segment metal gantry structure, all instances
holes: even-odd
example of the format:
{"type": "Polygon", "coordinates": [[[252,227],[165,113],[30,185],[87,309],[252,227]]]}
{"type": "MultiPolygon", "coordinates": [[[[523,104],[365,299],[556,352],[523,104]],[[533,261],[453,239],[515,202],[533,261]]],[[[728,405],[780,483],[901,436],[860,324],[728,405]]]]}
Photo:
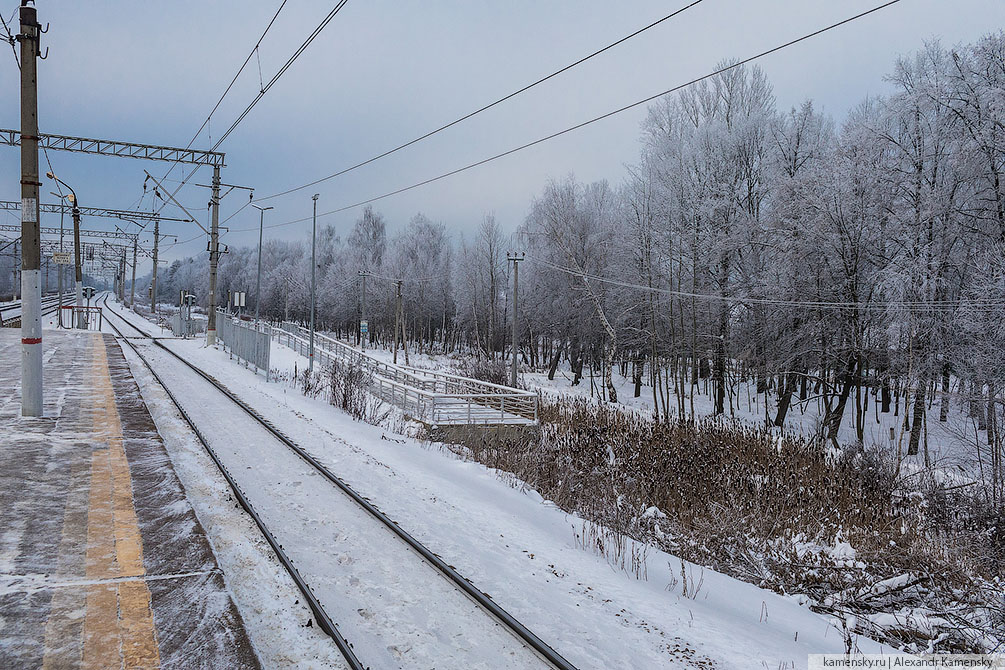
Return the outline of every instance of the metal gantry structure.
{"type": "MultiPolygon", "coordinates": [[[[134,303],[135,279],[137,256],[142,255],[156,260],[158,244],[164,236],[158,234],[159,223],[163,221],[182,222],[190,222],[191,219],[163,216],[155,212],[150,212],[97,207],[81,207],[77,205],[77,217],[90,216],[131,222],[142,228],[145,223],[154,222],[153,251],[139,246],[140,232],[131,233],[116,226],[115,231],[85,229],[79,228],[74,231],[75,237],[97,239],[126,240],[133,245],[132,277],[130,306],[134,303]]],[[[42,251],[47,255],[55,251],[62,251],[62,237],[67,232],[64,228],[40,227],[42,251]],[[47,235],[59,235],[60,239],[59,247],[54,247],[49,240],[43,239],[47,235]]],[[[73,213],[74,206],[61,203],[55,204],[39,203],[40,212],[64,215],[73,213]]],[[[22,202],[0,200],[0,211],[20,211],[22,202]]],[[[21,226],[9,224],[0,224],[0,232],[21,232],[21,226]]],[[[60,282],[63,276],[59,274],[60,282]]]]}
{"type": "MultiPolygon", "coordinates": [[[[225,154],[221,152],[131,142],[40,133],[36,136],[39,148],[97,155],[209,166],[213,168],[211,208],[211,221],[209,251],[210,276],[209,299],[209,322],[207,330],[207,344],[216,343],[216,292],[217,268],[220,254],[219,233],[219,210],[221,181],[221,170],[225,163],[225,154]]],[[[130,218],[152,220],[155,225],[155,238],[160,238],[158,227],[160,221],[198,222],[193,215],[186,219],[162,217],[155,213],[93,208],[77,208],[80,215],[104,216],[126,220],[130,218]]],[[[19,131],[10,129],[0,129],[0,145],[22,146],[33,143],[19,131]]],[[[65,205],[46,205],[42,211],[63,212],[65,205]]],[[[155,259],[157,244],[157,239],[155,243],[155,259]]]]}
{"type": "MultiPolygon", "coordinates": [[[[206,165],[212,166],[217,169],[224,167],[225,153],[218,152],[144,144],[114,140],[86,138],[51,134],[38,134],[37,141],[39,149],[63,151],[123,157],[148,160],[206,165]]],[[[21,131],[10,129],[0,129],[0,144],[12,146],[21,146],[23,137],[21,131]]]]}
{"type": "MultiPolygon", "coordinates": [[[[153,212],[147,212],[131,210],[124,210],[94,207],[77,207],[80,217],[92,217],[115,218],[125,220],[132,219],[150,221],[159,218],[163,221],[189,222],[189,219],[165,217],[153,212]]],[[[57,204],[39,203],[39,209],[41,213],[72,214],[73,206],[61,203],[57,204]]],[[[20,211],[22,203],[17,201],[0,200],[0,211],[20,211]]]]}

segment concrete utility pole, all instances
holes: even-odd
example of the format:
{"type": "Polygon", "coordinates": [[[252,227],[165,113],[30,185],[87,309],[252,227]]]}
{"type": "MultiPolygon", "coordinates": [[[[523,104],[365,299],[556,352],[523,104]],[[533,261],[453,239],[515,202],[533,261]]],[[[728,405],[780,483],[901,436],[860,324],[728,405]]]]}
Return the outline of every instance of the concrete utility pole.
{"type": "Polygon", "coordinates": [[[260,211],[260,231],[258,247],[257,279],[256,282],[256,300],[255,321],[258,322],[260,313],[260,297],[262,262],[262,250],[264,223],[264,212],[273,209],[273,206],[266,207],[262,207],[253,203],[252,206],[260,211]]]}
{"type": "Polygon", "coordinates": [[[313,372],[314,358],[315,324],[316,284],[316,230],[317,202],[319,194],[312,195],[313,206],[312,240],[311,263],[311,282],[310,305],[310,333],[309,356],[309,370],[313,372]]]}
{"type": "Polygon", "coordinates": [[[14,250],[12,258],[12,299],[17,302],[20,298],[20,289],[18,288],[20,280],[19,271],[16,259],[21,253],[21,248],[22,246],[19,240],[14,240],[14,250]]]}
{"type": "Polygon", "coordinates": [[[28,0],[23,0],[19,9],[20,31],[16,38],[20,42],[21,76],[21,155],[22,291],[22,314],[21,325],[22,347],[22,416],[41,417],[43,412],[42,344],[41,313],[40,261],[41,253],[39,211],[38,135],[37,102],[37,59],[39,55],[40,28],[35,7],[28,7],[28,0]]]}
{"type": "Polygon", "coordinates": [[[513,263],[513,291],[512,302],[513,306],[512,327],[512,354],[511,387],[517,387],[518,357],[518,272],[519,262],[524,261],[524,254],[509,253],[507,260],[513,263]]]}
{"type": "MultiPolygon", "coordinates": [[[[78,308],[83,306],[82,264],[80,238],[80,212],[74,192],[72,216],[74,233],[75,267],[75,303],[78,308]]],[[[84,317],[83,310],[77,310],[78,314],[78,321],[77,328],[83,327],[84,317]]]]}
{"type": "Polygon", "coordinates": [[[207,333],[207,346],[215,345],[217,328],[216,327],[216,295],[217,273],[219,253],[219,217],[220,195],[220,167],[214,165],[212,183],[210,247],[209,252],[210,267],[208,307],[209,309],[207,333]]]}
{"type": "Polygon", "coordinates": [[[130,301],[129,305],[131,309],[135,309],[134,306],[135,286],[136,276],[137,254],[138,240],[138,234],[133,240],[133,250],[132,273],[132,277],[130,291],[130,301]]]}
{"type": "Polygon", "coordinates": [[[156,315],[157,311],[156,305],[157,289],[157,277],[159,237],[159,219],[154,219],[154,237],[153,256],[152,260],[153,264],[151,290],[151,312],[156,315]]]}
{"type": "MultiPolygon", "coordinates": [[[[59,264],[57,266],[58,294],[59,307],[57,310],[57,321],[58,327],[62,327],[62,315],[63,293],[63,279],[64,269],[63,265],[59,264]]],[[[64,232],[64,215],[61,209],[60,216],[60,242],[59,249],[61,253],[63,252],[64,232]]]]}
{"type": "Polygon", "coordinates": [[[119,278],[119,299],[123,304],[125,301],[125,297],[124,285],[126,269],[126,255],[125,246],[121,250],[121,256],[119,278]]]}

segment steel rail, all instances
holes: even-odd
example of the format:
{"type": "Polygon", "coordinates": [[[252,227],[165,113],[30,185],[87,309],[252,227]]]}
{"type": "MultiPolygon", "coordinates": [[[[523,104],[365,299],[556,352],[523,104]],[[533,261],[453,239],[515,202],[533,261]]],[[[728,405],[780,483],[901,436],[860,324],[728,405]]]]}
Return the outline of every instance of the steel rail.
{"type": "MultiPolygon", "coordinates": [[[[198,368],[161,343],[155,338],[143,333],[158,346],[186,365],[225,395],[281,442],[304,460],[394,534],[457,587],[465,595],[492,616],[520,641],[527,645],[550,665],[558,670],[578,670],[575,666],[449,565],[407,532],[370,502],[284,434],[270,422],[209,374],[198,368]]],[[[135,330],[142,333],[138,327],[128,324],[135,330]]],[[[115,314],[120,320],[125,321],[120,315],[115,314]]]]}
{"type": "MultiPolygon", "coordinates": [[[[4,304],[0,304],[0,312],[7,312],[18,309],[22,306],[22,302],[18,301],[4,304]]],[[[52,294],[51,295],[43,296],[41,300],[43,303],[58,300],[58,295],[52,294]]]]}
{"type": "MultiPolygon", "coordinates": [[[[332,639],[352,670],[369,670],[359,660],[348,641],[338,630],[337,625],[329,616],[309,586],[254,508],[240,487],[202,433],[160,376],[134,343],[116,326],[109,320],[109,325],[141,360],[168,396],[186,422],[195,434],[222,474],[242,507],[251,517],[283,566],[291,577],[306,600],[320,627],[332,639]]],[[[106,296],[103,302],[108,312],[153,343],[177,357],[171,350],[133,325],[109,307],[106,296]]]]}
{"type": "MultiPolygon", "coordinates": [[[[18,302],[0,306],[0,327],[8,327],[8,324],[15,325],[14,322],[20,321],[22,315],[20,311],[22,303],[18,302]],[[1,316],[12,311],[16,311],[16,314],[5,317],[1,316]]],[[[42,298],[41,303],[42,309],[41,316],[46,316],[60,307],[58,296],[48,296],[42,298]]],[[[67,299],[72,299],[71,295],[68,293],[63,296],[67,299]]]]}

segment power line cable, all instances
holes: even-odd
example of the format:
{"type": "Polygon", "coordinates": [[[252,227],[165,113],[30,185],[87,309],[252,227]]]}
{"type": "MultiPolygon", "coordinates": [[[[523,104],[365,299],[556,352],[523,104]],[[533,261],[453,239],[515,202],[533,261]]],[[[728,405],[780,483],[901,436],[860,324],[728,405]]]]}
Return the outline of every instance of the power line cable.
{"type": "MultiPolygon", "coordinates": [[[[285,6],[288,0],[283,0],[279,7],[241,66],[240,67],[215,104],[212,109],[195,134],[185,147],[189,149],[210,122],[213,115],[216,112],[251,59],[258,51],[262,42],[285,6]]],[[[175,161],[171,165],[162,180],[168,176],[179,163],[175,161]]]]}
{"type": "Polygon", "coordinates": [[[902,308],[908,311],[919,312],[938,310],[955,310],[965,306],[992,309],[1002,309],[1005,305],[1004,301],[982,300],[937,301],[904,301],[896,300],[879,303],[861,303],[834,301],[806,301],[704,294],[648,286],[595,275],[571,268],[565,267],[546,260],[527,256],[527,260],[579,278],[636,290],[678,297],[732,303],[787,307],[801,307],[813,309],[868,310],[885,310],[891,308],[902,308]]]}
{"type": "MultiPolygon", "coordinates": [[[[290,57],[280,69],[261,90],[221,137],[212,145],[210,152],[214,151],[221,145],[272,87],[294,63],[331,21],[340,10],[344,7],[348,0],[340,0],[294,53],[290,57]]],[[[180,190],[198,171],[203,165],[197,164],[182,181],[172,194],[173,198],[180,190]]]]}
{"type": "MultiPolygon", "coordinates": [[[[349,210],[412,190],[486,164],[526,149],[551,140],[611,117],[716,76],[732,70],[832,30],[896,4],[902,0],[889,0],[889,1],[865,11],[726,66],[686,82],[567,128],[492,156],[422,181],[373,197],[318,214],[319,218],[349,210]]],[[[313,217],[305,217],[271,225],[266,228],[275,228],[310,221],[313,217]]],[[[258,228],[232,230],[232,232],[246,232],[258,228]]]]}
{"type": "Polygon", "coordinates": [[[669,20],[704,1],[696,0],[683,7],[631,33],[608,45],[498,99],[450,122],[398,146],[337,172],[309,183],[258,199],[259,202],[289,194],[318,184],[340,176],[381,159],[433,136],[527,91],[655,27],[669,20]]]}
{"type": "Polygon", "coordinates": [[[222,221],[221,220],[220,226],[226,223],[236,216],[254,201],[249,200],[237,210],[230,215],[222,221]]]}
{"type": "MultiPolygon", "coordinates": [[[[19,58],[15,44],[16,40],[8,26],[8,22],[3,17],[2,13],[0,13],[0,20],[7,35],[6,41],[10,43],[16,64],[19,70],[21,69],[19,58]]],[[[14,18],[18,11],[16,7],[9,22],[13,25],[14,18]]]]}
{"type": "Polygon", "coordinates": [[[277,82],[324,29],[349,0],[340,0],[309,36],[265,86],[227,130],[217,141],[213,147],[213,151],[222,143],[272,87],[277,82]]]}

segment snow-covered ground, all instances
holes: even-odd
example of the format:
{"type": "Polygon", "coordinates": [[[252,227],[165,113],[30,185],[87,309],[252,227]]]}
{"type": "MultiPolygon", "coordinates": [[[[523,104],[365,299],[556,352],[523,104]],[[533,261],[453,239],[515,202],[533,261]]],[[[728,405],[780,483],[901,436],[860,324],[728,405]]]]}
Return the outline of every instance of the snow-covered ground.
{"type": "MultiPolygon", "coordinates": [[[[312,616],[293,580],[282,567],[250,516],[237,506],[226,480],[151,373],[128,346],[122,346],[123,351],[188,497],[210,541],[234,601],[238,608],[260,660],[266,668],[300,668],[317,669],[345,667],[343,658],[327,636],[316,625],[306,626],[312,616]]],[[[102,332],[114,333],[109,323],[105,322],[102,332]]],[[[160,329],[146,322],[151,331],[160,334],[160,329]]],[[[120,305],[115,305],[122,313],[128,311],[120,305]]]]}
{"type": "MultiPolygon", "coordinates": [[[[323,401],[310,399],[286,384],[270,382],[199,340],[168,340],[165,344],[216,377],[467,577],[580,668],[736,667],[806,667],[808,653],[843,652],[844,642],[833,621],[812,612],[798,602],[695,565],[684,564],[691,587],[686,598],[682,593],[680,559],[650,547],[637,547],[643,554],[645,580],[635,578],[576,542],[584,524],[504,474],[458,458],[446,450],[355,421],[323,401]]],[[[274,344],[273,367],[303,366],[306,361],[284,347],[274,344]]],[[[187,487],[199,487],[200,473],[195,468],[178,468],[187,487]]],[[[340,566],[335,553],[327,557],[330,570],[343,573],[366,569],[360,565],[340,566]]],[[[861,651],[879,651],[883,647],[869,640],[857,639],[861,651]]],[[[302,513],[313,517],[326,511],[307,507],[302,513]]],[[[366,603],[359,603],[357,617],[367,617],[366,603]]],[[[202,477],[220,477],[208,465],[202,477]]],[[[242,611],[250,604],[235,596],[242,611]]],[[[288,454],[275,454],[275,458],[293,458],[288,454]]],[[[160,330],[147,322],[148,332],[160,330]]]]}

